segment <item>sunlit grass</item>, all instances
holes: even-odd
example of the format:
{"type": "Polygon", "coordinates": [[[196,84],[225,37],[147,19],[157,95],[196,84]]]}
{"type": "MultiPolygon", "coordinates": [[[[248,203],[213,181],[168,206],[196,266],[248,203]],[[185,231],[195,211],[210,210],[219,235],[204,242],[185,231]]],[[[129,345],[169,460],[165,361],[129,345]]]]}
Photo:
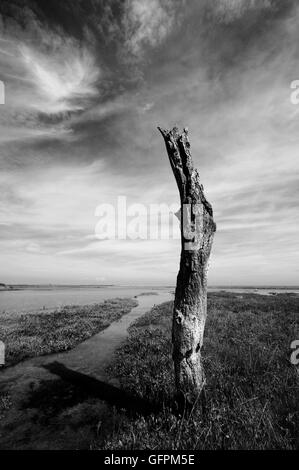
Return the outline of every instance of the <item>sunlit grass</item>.
{"type": "Polygon", "coordinates": [[[203,356],[207,381],[205,410],[200,406],[193,410],[190,416],[174,416],[169,407],[174,393],[173,373],[171,355],[171,329],[172,303],[168,302],[157,307],[136,322],[130,329],[130,336],[127,342],[117,353],[115,361],[109,372],[121,380],[122,386],[131,393],[165,405],[163,411],[151,416],[130,418],[125,412],[119,413],[113,411],[114,426],[109,435],[102,436],[99,441],[98,448],[115,449],[293,449],[298,446],[299,425],[298,396],[298,371],[290,362],[290,344],[295,338],[299,338],[299,297],[287,295],[265,296],[249,294],[239,295],[222,292],[209,295],[208,314],[203,352],[203,356]]]}

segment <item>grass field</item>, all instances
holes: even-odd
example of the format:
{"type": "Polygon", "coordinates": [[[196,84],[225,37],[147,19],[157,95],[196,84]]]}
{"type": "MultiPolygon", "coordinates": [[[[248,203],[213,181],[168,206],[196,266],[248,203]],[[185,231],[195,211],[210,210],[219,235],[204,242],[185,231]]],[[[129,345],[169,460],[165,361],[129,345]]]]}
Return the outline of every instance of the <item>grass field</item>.
{"type": "Polygon", "coordinates": [[[210,294],[208,298],[208,318],[206,326],[203,354],[207,382],[205,411],[200,407],[194,409],[190,416],[175,416],[170,410],[169,404],[174,393],[173,373],[171,355],[171,328],[172,302],[159,305],[135,323],[130,329],[129,339],[117,353],[109,372],[111,376],[119,378],[124,389],[132,394],[164,405],[163,409],[148,416],[135,416],[110,408],[110,424],[99,437],[97,449],[190,449],[291,449],[298,448],[299,425],[298,380],[298,369],[290,363],[290,344],[295,339],[299,339],[299,297],[285,294],[273,296],[265,296],[250,294],[243,295],[222,292],[210,294]]]}
{"type": "Polygon", "coordinates": [[[51,312],[43,311],[32,314],[18,314],[2,313],[0,319],[0,339],[6,344],[6,366],[10,366],[23,360],[32,357],[68,350],[102,330],[120,318],[138,304],[137,300],[127,299],[112,299],[99,304],[80,306],[66,306],[51,312]]]}

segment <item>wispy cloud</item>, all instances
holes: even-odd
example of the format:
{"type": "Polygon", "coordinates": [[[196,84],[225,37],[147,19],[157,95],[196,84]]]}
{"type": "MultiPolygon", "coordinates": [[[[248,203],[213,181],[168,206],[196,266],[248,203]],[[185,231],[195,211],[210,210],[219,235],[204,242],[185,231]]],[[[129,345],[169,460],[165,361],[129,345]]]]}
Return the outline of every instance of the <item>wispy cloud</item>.
{"type": "Polygon", "coordinates": [[[1,107],[0,120],[1,133],[0,138],[0,143],[25,140],[39,140],[43,138],[62,139],[69,139],[72,133],[69,121],[72,116],[82,112],[90,107],[99,97],[99,91],[102,74],[102,70],[88,44],[82,44],[77,39],[69,37],[61,31],[55,33],[46,26],[44,30],[33,14],[24,30],[16,27],[14,32],[13,26],[7,27],[1,40],[0,47],[1,78],[5,85],[6,104],[1,107]]]}
{"type": "Polygon", "coordinates": [[[244,16],[249,12],[260,11],[276,7],[274,6],[275,1],[269,0],[214,0],[211,2],[216,16],[218,20],[225,23],[229,23],[244,16]]]}
{"type": "Polygon", "coordinates": [[[124,21],[126,33],[126,46],[132,54],[138,57],[142,55],[144,47],[154,47],[160,44],[168,35],[171,31],[175,21],[176,10],[175,7],[175,2],[168,0],[127,0],[124,21]]]}
{"type": "Polygon", "coordinates": [[[97,85],[100,74],[99,70],[92,55],[85,49],[81,50],[74,44],[67,43],[63,46],[59,47],[59,51],[51,51],[50,55],[42,54],[37,52],[26,46],[20,46],[21,56],[25,66],[27,75],[31,82],[37,93],[35,102],[27,104],[38,109],[41,113],[52,114],[73,111],[78,111],[85,108],[90,98],[97,96],[98,92],[97,85]]]}

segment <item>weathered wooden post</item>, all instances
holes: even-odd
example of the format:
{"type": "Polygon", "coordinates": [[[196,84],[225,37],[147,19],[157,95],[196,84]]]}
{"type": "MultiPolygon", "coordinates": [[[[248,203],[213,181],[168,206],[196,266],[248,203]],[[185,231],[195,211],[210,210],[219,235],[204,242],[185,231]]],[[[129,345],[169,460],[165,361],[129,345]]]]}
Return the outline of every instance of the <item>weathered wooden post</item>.
{"type": "Polygon", "coordinates": [[[179,396],[184,398],[188,404],[192,404],[197,400],[205,384],[205,377],[201,357],[201,351],[207,312],[207,280],[208,264],[216,225],[213,219],[213,212],[211,206],[204,196],[203,187],[200,183],[199,173],[193,166],[187,128],[180,134],[176,127],[169,131],[158,128],[164,139],[170,162],[179,189],[181,204],[180,216],[181,230],[181,253],[180,268],[178,273],[174,304],[172,336],[176,388],[179,396]]]}

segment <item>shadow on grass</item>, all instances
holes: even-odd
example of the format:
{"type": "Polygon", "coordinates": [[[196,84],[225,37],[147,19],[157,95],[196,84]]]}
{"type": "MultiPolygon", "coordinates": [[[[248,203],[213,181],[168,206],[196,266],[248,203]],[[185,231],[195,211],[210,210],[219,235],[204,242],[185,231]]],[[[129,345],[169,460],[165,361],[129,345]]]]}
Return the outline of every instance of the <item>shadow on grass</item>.
{"type": "Polygon", "coordinates": [[[76,388],[80,397],[81,393],[86,397],[95,397],[119,409],[124,409],[131,414],[137,414],[148,415],[160,412],[162,407],[157,403],[153,403],[141,398],[133,396],[125,391],[85,374],[72,370],[57,362],[54,362],[43,366],[45,369],[58,376],[64,381],[69,383],[76,388]]]}

